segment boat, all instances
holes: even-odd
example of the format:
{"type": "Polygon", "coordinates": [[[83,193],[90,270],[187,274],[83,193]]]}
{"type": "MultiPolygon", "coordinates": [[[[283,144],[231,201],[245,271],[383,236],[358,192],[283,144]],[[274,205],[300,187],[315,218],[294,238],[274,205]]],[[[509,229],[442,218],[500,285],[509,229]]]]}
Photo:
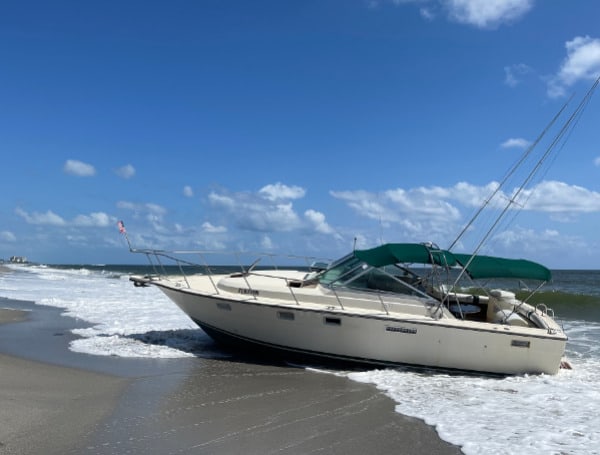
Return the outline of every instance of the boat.
{"type": "MultiPolygon", "coordinates": [[[[159,274],[129,277],[136,286],[155,286],[163,292],[214,340],[238,346],[266,349],[324,361],[337,361],[384,367],[405,365],[506,375],[535,374],[557,374],[563,360],[567,336],[553,317],[553,312],[543,304],[532,305],[526,302],[541,286],[536,287],[525,299],[519,300],[512,291],[475,286],[478,280],[507,279],[545,283],[552,279],[550,270],[535,262],[478,255],[456,254],[429,243],[389,243],[368,249],[356,249],[338,260],[294,269],[274,267],[258,268],[259,260],[233,273],[214,273],[208,265],[202,273],[188,273],[193,262],[179,258],[177,252],[131,249],[135,252],[147,254],[159,274]],[[174,260],[180,273],[168,275],[167,260],[174,260]],[[455,279],[462,275],[461,281],[468,280],[473,286],[458,285],[455,279]]],[[[178,252],[202,255],[206,252],[178,252]]]]}
{"type": "Polygon", "coordinates": [[[538,137],[527,149],[448,248],[443,250],[433,243],[387,243],[368,249],[355,249],[336,261],[319,263],[307,268],[258,267],[261,258],[233,273],[214,273],[207,264],[203,273],[192,273],[194,262],[179,256],[189,253],[202,257],[205,252],[146,250],[132,248],[122,221],[118,225],[132,252],[146,254],[157,274],[130,277],[136,286],[156,286],[183,310],[196,324],[217,341],[321,359],[382,366],[407,365],[505,375],[536,374],[556,374],[562,366],[571,366],[564,358],[567,336],[555,319],[553,311],[542,303],[534,304],[534,296],[551,278],[551,272],[543,265],[524,259],[512,259],[481,255],[482,247],[498,229],[499,223],[511,209],[522,207],[523,192],[571,132],[600,82],[599,77],[537,160],[531,154],[566,108],[568,100],[538,137]],[[498,208],[506,198],[505,206],[471,254],[455,253],[454,249],[482,212],[494,199],[498,208]],[[507,279],[537,283],[523,298],[505,286],[507,279]],[[501,192],[528,162],[534,163],[507,198],[501,192]],[[165,261],[175,261],[179,275],[166,274],[165,261]]]}

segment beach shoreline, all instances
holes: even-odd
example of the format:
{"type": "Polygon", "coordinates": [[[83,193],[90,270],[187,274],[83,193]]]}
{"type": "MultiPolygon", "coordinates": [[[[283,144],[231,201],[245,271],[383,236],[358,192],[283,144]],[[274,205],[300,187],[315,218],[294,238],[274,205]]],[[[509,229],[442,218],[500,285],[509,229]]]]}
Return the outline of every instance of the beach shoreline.
{"type": "Polygon", "coordinates": [[[0,454],[67,453],[239,453],[250,454],[281,453],[291,454],[316,452],[353,454],[372,453],[400,453],[459,454],[461,449],[440,439],[433,428],[419,420],[398,414],[393,401],[371,385],[357,383],[346,378],[273,362],[242,358],[128,359],[77,354],[68,350],[68,330],[72,322],[57,309],[3,299],[0,305],[0,367],[0,423],[0,454]]]}

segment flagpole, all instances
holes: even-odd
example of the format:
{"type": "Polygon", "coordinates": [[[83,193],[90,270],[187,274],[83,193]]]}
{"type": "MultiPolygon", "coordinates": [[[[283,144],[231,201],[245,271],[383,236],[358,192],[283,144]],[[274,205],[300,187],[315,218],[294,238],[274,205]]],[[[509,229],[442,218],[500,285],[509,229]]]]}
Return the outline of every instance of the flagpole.
{"type": "Polygon", "coordinates": [[[125,238],[127,242],[130,252],[133,252],[133,250],[132,246],[128,237],[127,231],[124,224],[122,220],[119,220],[117,224],[119,231],[125,238]]]}

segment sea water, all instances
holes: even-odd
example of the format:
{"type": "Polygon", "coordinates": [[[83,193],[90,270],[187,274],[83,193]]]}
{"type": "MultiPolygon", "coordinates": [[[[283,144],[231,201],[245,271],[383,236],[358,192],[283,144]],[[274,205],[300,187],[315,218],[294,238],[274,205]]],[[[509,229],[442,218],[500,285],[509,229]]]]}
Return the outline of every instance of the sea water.
{"type": "MultiPolygon", "coordinates": [[[[394,399],[399,413],[418,418],[435,427],[441,439],[460,446],[465,454],[600,454],[600,281],[600,271],[555,271],[553,286],[541,296],[553,310],[569,337],[566,354],[573,365],[573,370],[562,370],[556,375],[529,375],[501,378],[413,369],[389,369],[332,373],[357,381],[372,384],[394,399]]],[[[80,320],[82,327],[73,331],[76,336],[69,348],[74,351],[94,355],[132,357],[167,358],[223,355],[211,340],[184,314],[155,287],[135,288],[128,279],[129,273],[136,271],[126,267],[87,266],[81,267],[11,266],[10,271],[0,272],[0,297],[30,301],[61,308],[64,314],[80,320]]]]}

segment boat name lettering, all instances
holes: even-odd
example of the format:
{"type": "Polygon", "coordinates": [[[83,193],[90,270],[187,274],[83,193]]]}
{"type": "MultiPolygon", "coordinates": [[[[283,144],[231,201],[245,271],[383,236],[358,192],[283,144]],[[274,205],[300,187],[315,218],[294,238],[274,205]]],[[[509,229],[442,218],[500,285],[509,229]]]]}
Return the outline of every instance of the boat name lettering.
{"type": "Polygon", "coordinates": [[[414,334],[418,333],[416,328],[396,327],[387,326],[385,331],[396,332],[397,332],[409,334],[414,334]]]}
{"type": "Polygon", "coordinates": [[[260,291],[251,289],[243,288],[238,288],[238,293],[241,294],[247,295],[258,296],[260,291]]]}
{"type": "Polygon", "coordinates": [[[516,347],[526,348],[530,348],[531,344],[531,342],[527,340],[513,340],[515,339],[511,340],[511,346],[516,347]]]}

